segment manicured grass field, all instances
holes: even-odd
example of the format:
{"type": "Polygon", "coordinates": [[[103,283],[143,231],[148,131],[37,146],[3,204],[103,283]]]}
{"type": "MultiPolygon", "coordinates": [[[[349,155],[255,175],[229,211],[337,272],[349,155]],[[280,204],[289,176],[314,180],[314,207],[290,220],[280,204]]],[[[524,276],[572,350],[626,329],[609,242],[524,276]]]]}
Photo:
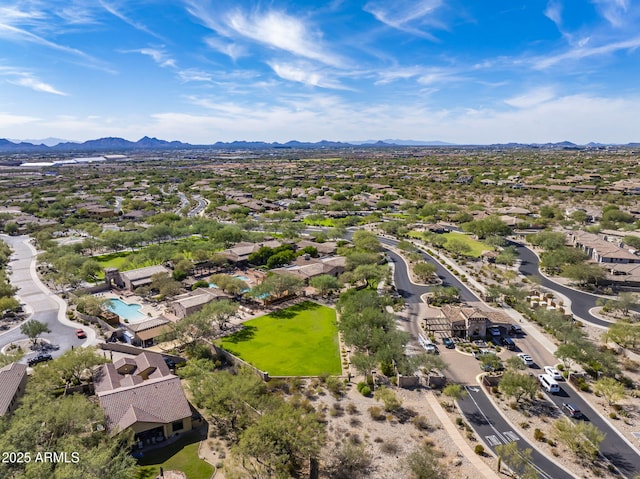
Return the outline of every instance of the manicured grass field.
{"type": "Polygon", "coordinates": [[[187,479],[210,479],[214,469],[208,462],[199,459],[198,454],[199,439],[194,430],[186,434],[178,441],[164,448],[149,452],[137,461],[140,467],[137,479],[152,479],[158,476],[160,471],[161,466],[164,471],[175,470],[182,471],[187,475],[187,479]]]}
{"type": "MultiPolygon", "coordinates": [[[[479,241],[474,239],[469,235],[463,233],[455,232],[448,232],[441,235],[449,241],[451,239],[455,239],[463,242],[467,244],[472,249],[468,252],[464,254],[467,256],[474,257],[480,257],[483,251],[492,250],[493,248],[479,241]]],[[[447,247],[446,243],[444,247],[447,247]]]]}
{"type": "Polygon", "coordinates": [[[333,227],[336,225],[335,220],[331,218],[315,219],[304,218],[303,221],[304,224],[312,226],[333,227]]]}
{"type": "MultiPolygon", "coordinates": [[[[438,235],[447,240],[454,239],[466,243],[470,248],[469,252],[464,253],[465,256],[474,257],[480,257],[483,251],[492,250],[492,247],[472,238],[471,236],[463,233],[455,232],[449,232],[438,235]]],[[[423,232],[411,231],[409,234],[410,237],[422,239],[425,237],[423,232]]],[[[445,242],[444,247],[448,250],[447,245],[445,242]]]]}
{"type": "Polygon", "coordinates": [[[315,376],[325,373],[332,375],[341,375],[341,367],[335,310],[312,302],[307,301],[273,313],[245,322],[243,329],[235,334],[222,339],[221,346],[228,351],[273,376],[315,376]]]}

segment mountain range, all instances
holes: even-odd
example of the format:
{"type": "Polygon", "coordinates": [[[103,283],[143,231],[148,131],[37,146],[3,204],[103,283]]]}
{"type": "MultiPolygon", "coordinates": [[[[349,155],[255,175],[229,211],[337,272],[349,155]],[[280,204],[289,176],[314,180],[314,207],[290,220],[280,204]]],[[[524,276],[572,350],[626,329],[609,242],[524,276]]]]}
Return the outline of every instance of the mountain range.
{"type": "MultiPolygon", "coordinates": [[[[254,141],[243,141],[221,142],[205,145],[197,145],[175,141],[168,141],[146,136],[135,142],[121,138],[109,137],[79,142],[64,141],[50,138],[43,140],[19,141],[11,141],[7,139],[0,139],[0,151],[5,152],[106,152],[140,150],[195,149],[270,149],[274,148],[287,149],[329,149],[355,147],[431,146],[464,146],[438,141],[400,140],[396,139],[358,141],[348,142],[340,142],[324,140],[317,142],[302,142],[294,140],[285,143],[254,141]],[[40,142],[36,144],[31,141],[40,142]]],[[[513,143],[489,145],[482,145],[482,147],[515,148],[539,147],[548,148],[592,148],[612,146],[593,142],[586,145],[578,145],[568,141],[555,143],[535,144],[513,143]]],[[[629,143],[621,146],[639,147],[640,143],[629,143]]]]}

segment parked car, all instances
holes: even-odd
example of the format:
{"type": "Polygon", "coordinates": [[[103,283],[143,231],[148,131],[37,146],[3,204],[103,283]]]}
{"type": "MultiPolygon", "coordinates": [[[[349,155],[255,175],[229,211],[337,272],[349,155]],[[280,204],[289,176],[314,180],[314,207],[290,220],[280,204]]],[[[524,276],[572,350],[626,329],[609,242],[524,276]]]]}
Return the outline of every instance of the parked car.
{"type": "Polygon", "coordinates": [[[525,353],[520,353],[516,356],[518,356],[526,366],[532,366],[534,363],[533,358],[529,355],[525,353]]]}
{"type": "Polygon", "coordinates": [[[501,332],[499,327],[489,327],[487,330],[487,331],[490,335],[494,337],[498,337],[501,336],[501,332]]]}
{"type": "Polygon", "coordinates": [[[501,338],[501,342],[502,346],[504,346],[509,350],[514,350],[515,348],[515,343],[512,338],[506,336],[501,338]]]}
{"type": "Polygon", "coordinates": [[[47,353],[41,353],[36,356],[28,360],[28,366],[33,366],[42,362],[46,362],[51,360],[53,359],[51,355],[47,353]]]}
{"type": "Polygon", "coordinates": [[[516,335],[520,335],[524,332],[523,331],[520,325],[514,324],[513,323],[510,327],[510,330],[511,334],[516,335]]]}
{"type": "Polygon", "coordinates": [[[453,349],[455,348],[455,344],[453,340],[451,338],[447,337],[444,337],[442,341],[446,348],[449,349],[453,349]]]}
{"type": "Polygon", "coordinates": [[[486,372],[499,371],[504,371],[504,366],[502,362],[499,362],[494,365],[490,364],[487,364],[481,365],[481,369],[486,372]]]}
{"type": "Polygon", "coordinates": [[[572,418],[577,419],[582,418],[583,416],[580,410],[573,405],[572,404],[563,402],[563,408],[568,415],[572,418]]]}
{"type": "Polygon", "coordinates": [[[82,339],[83,339],[87,337],[85,331],[82,329],[76,329],[76,334],[77,338],[82,339]]]}
{"type": "Polygon", "coordinates": [[[547,374],[553,378],[554,380],[559,381],[564,379],[560,372],[554,367],[550,366],[545,366],[544,368],[545,374],[547,374]]]}
{"type": "Polygon", "coordinates": [[[477,351],[472,352],[475,359],[480,359],[483,355],[494,354],[496,354],[494,352],[488,349],[481,349],[477,351]]]}

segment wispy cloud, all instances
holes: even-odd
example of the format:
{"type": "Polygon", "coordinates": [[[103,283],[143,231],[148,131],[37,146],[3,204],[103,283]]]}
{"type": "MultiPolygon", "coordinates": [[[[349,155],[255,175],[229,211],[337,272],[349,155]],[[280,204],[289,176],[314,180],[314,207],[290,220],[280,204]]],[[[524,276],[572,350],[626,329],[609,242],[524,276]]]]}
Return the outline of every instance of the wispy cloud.
{"type": "Polygon", "coordinates": [[[24,41],[41,45],[49,48],[67,53],[87,59],[91,58],[89,55],[82,51],[74,48],[55,43],[32,33],[26,30],[15,27],[11,25],[0,23],[0,37],[2,37],[14,41],[24,41]]]}
{"type": "MultiPolygon", "coordinates": [[[[295,56],[317,61],[327,65],[338,66],[344,65],[345,61],[338,55],[331,51],[324,42],[322,32],[305,23],[300,17],[287,14],[283,11],[273,9],[264,11],[258,10],[248,12],[236,7],[222,12],[218,11],[214,12],[205,3],[187,0],[187,11],[203,24],[223,37],[234,40],[249,41],[277,51],[286,52],[295,56]]],[[[209,45],[235,58],[244,51],[233,44],[213,39],[208,39],[209,45]]]]}
{"type": "Polygon", "coordinates": [[[560,29],[562,26],[562,16],[563,8],[562,3],[558,0],[550,0],[547,5],[546,9],[544,11],[544,15],[548,18],[560,29]]]}
{"type": "Polygon", "coordinates": [[[11,80],[8,80],[9,83],[28,88],[33,89],[31,90],[47,93],[63,96],[67,96],[67,94],[46,83],[41,81],[36,78],[29,76],[23,76],[23,77],[11,80]]]}
{"type": "Polygon", "coordinates": [[[581,60],[587,58],[608,55],[619,51],[623,51],[627,50],[631,51],[640,47],[640,36],[624,40],[605,44],[598,46],[589,47],[580,45],[565,52],[556,55],[537,57],[533,58],[532,62],[533,68],[541,70],[569,61],[581,60]]]}
{"type": "Polygon", "coordinates": [[[130,50],[127,52],[139,53],[143,55],[151,57],[155,63],[164,68],[165,67],[176,68],[176,62],[167,52],[162,49],[156,48],[142,48],[135,50],[130,50]]]}
{"type": "Polygon", "coordinates": [[[9,113],[4,112],[0,112],[0,128],[8,128],[27,124],[35,122],[39,120],[39,118],[25,115],[16,115],[9,113]]]}
{"type": "Polygon", "coordinates": [[[8,66],[0,66],[0,76],[7,77],[7,82],[11,84],[28,88],[36,91],[63,96],[67,96],[68,94],[57,89],[49,84],[38,79],[30,72],[16,67],[8,66]]]}
{"type": "Polygon", "coordinates": [[[392,28],[428,38],[434,38],[431,33],[423,31],[420,27],[427,25],[432,27],[441,28],[445,28],[439,19],[435,17],[435,12],[443,6],[443,0],[396,0],[392,2],[384,0],[375,0],[369,2],[364,6],[364,10],[372,15],[379,21],[392,28]]]}
{"type": "Polygon", "coordinates": [[[593,2],[600,13],[613,27],[620,27],[628,23],[629,19],[630,0],[593,0],[593,2]]]}
{"type": "Polygon", "coordinates": [[[259,13],[249,14],[240,11],[236,11],[229,16],[227,20],[228,26],[244,37],[273,48],[280,49],[295,55],[314,60],[330,65],[338,66],[343,63],[338,57],[323,47],[320,33],[311,29],[298,18],[281,12],[272,10],[263,14],[259,13]]]}
{"type": "Polygon", "coordinates": [[[243,56],[247,55],[247,49],[238,43],[226,41],[219,38],[210,37],[205,39],[205,43],[212,48],[228,56],[234,61],[243,56]]]}
{"type": "Polygon", "coordinates": [[[550,87],[538,87],[521,95],[504,100],[507,105],[517,108],[530,108],[551,100],[555,98],[554,88],[550,87]]]}
{"type": "Polygon", "coordinates": [[[294,64],[290,63],[274,62],[270,62],[269,65],[280,78],[287,80],[301,83],[310,86],[332,89],[346,90],[347,88],[335,80],[335,75],[327,75],[323,72],[306,63],[298,63],[294,64]]]}
{"type": "Polygon", "coordinates": [[[145,25],[130,18],[124,13],[115,5],[111,3],[108,3],[104,0],[99,0],[100,5],[108,12],[116,17],[125,23],[142,32],[146,33],[159,39],[163,40],[163,37],[151,30],[145,25]]]}
{"type": "Polygon", "coordinates": [[[181,81],[186,82],[211,82],[213,79],[213,74],[197,69],[186,69],[184,70],[179,70],[177,73],[181,81]]]}

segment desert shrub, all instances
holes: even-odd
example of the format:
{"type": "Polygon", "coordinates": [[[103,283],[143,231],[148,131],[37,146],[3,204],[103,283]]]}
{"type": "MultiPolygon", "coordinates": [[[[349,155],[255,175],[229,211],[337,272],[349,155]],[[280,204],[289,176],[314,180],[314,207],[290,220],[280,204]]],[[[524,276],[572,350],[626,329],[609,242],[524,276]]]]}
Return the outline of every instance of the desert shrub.
{"type": "Polygon", "coordinates": [[[369,386],[367,385],[365,385],[360,391],[360,393],[364,396],[368,396],[371,394],[371,390],[369,386]]]}
{"type": "Polygon", "coordinates": [[[474,449],[474,452],[478,455],[484,455],[485,452],[484,447],[483,445],[479,444],[477,444],[474,449]]]}
{"type": "Polygon", "coordinates": [[[386,419],[386,415],[384,411],[381,407],[377,406],[371,406],[368,410],[370,415],[373,420],[378,421],[383,421],[386,419]]]}
{"type": "Polygon", "coordinates": [[[412,421],[414,425],[418,430],[427,431],[431,430],[432,428],[431,424],[429,422],[425,416],[419,415],[415,417],[414,417],[412,421]]]}
{"type": "Polygon", "coordinates": [[[538,441],[544,441],[545,439],[545,434],[539,428],[535,428],[534,433],[534,439],[538,441]]]}

